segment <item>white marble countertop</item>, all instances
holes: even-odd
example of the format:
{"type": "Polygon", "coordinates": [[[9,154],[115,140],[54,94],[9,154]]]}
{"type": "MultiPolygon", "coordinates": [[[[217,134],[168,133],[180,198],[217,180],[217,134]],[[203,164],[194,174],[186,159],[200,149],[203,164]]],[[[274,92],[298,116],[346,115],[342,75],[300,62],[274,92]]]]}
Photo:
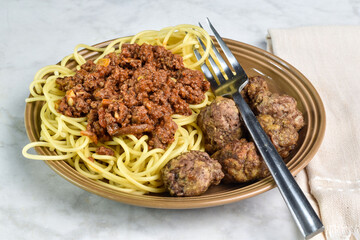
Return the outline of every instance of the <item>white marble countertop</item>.
{"type": "Polygon", "coordinates": [[[251,1],[199,1],[149,1],[91,0],[81,1],[1,0],[0,5],[0,163],[1,168],[0,189],[0,239],[176,239],[302,239],[277,189],[243,201],[213,208],[189,210],[164,210],[136,207],[112,201],[87,192],[73,185],[55,173],[42,162],[25,159],[21,154],[21,149],[28,141],[24,127],[23,117],[25,104],[24,99],[29,95],[28,86],[37,70],[46,65],[55,63],[70,52],[77,43],[92,44],[121,36],[130,35],[146,29],[155,29],[185,23],[196,24],[207,16],[211,19],[223,36],[264,48],[267,29],[313,25],[360,24],[360,0],[298,1],[255,0],[251,1]]]}

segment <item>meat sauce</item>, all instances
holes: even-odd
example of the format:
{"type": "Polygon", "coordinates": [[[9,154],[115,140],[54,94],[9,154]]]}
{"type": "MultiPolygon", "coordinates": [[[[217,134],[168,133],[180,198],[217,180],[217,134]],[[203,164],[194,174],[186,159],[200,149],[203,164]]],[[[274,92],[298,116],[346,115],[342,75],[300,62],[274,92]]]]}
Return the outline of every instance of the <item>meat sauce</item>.
{"type": "Polygon", "coordinates": [[[88,121],[86,131],[82,131],[82,135],[88,136],[94,142],[110,140],[114,136],[130,134],[140,137],[145,134],[149,136],[148,144],[150,148],[165,148],[173,141],[177,126],[170,116],[174,114],[189,115],[193,114],[188,104],[200,104],[205,98],[205,92],[209,90],[210,84],[205,79],[202,72],[185,68],[181,56],[173,54],[161,46],[129,44],[123,44],[121,54],[111,53],[99,60],[96,64],[90,60],[81,66],[74,76],[69,76],[55,80],[59,89],[67,93],[58,103],[57,111],[69,117],[82,117],[87,116],[88,121]]]}

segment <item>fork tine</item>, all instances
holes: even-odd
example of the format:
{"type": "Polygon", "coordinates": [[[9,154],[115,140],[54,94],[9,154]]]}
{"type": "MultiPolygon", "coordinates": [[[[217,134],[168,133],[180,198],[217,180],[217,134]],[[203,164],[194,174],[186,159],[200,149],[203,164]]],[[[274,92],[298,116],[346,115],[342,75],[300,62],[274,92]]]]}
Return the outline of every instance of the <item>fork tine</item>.
{"type": "MultiPolygon", "coordinates": [[[[228,66],[227,64],[214,45],[212,40],[211,40],[213,52],[214,52],[217,59],[218,59],[221,66],[225,72],[228,78],[229,79],[234,76],[233,72],[231,70],[228,66]]],[[[201,28],[203,28],[203,27],[200,22],[198,23],[201,28]]]]}
{"type": "MultiPolygon", "coordinates": [[[[217,65],[214,60],[211,56],[210,54],[208,58],[211,68],[212,67],[213,70],[215,75],[217,76],[220,83],[220,84],[224,84],[226,80],[225,79],[221,72],[220,68],[217,65]]],[[[198,37],[198,40],[200,44],[204,51],[205,51],[206,48],[202,40],[198,37]]]]}
{"type": "Polygon", "coordinates": [[[230,50],[222,39],[218,32],[216,30],[211,23],[208,17],[207,20],[210,27],[213,32],[216,39],[219,44],[225,55],[237,74],[241,73],[242,75],[244,72],[244,71],[230,50]]]}
{"type": "MultiPolygon", "coordinates": [[[[205,76],[208,80],[210,82],[211,86],[212,89],[216,89],[218,86],[218,85],[210,70],[206,64],[204,62],[201,66],[202,72],[203,72],[205,76]]],[[[197,60],[200,60],[201,58],[201,56],[198,50],[196,49],[194,49],[195,57],[196,55],[197,60]]]]}

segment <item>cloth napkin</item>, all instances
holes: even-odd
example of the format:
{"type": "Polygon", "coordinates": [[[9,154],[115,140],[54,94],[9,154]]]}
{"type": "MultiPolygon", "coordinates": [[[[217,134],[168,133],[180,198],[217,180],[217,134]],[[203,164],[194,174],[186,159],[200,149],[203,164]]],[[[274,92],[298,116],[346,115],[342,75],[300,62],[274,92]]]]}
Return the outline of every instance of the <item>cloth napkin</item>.
{"type": "Polygon", "coordinates": [[[360,97],[360,26],[315,26],[313,27],[302,27],[290,29],[269,29],[268,34],[268,50],[288,62],[304,74],[315,87],[323,101],[326,113],[326,130],[324,139],[319,150],[308,166],[295,177],[312,204],[319,213],[325,228],[324,234],[314,237],[314,239],[342,240],[349,239],[355,239],[360,240],[360,97]]]}

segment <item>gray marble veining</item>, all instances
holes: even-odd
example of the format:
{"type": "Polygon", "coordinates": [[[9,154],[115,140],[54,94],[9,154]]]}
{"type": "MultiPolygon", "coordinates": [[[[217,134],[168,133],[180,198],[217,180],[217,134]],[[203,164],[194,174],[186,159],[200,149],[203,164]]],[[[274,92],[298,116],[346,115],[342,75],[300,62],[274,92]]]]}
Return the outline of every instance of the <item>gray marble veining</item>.
{"type": "Polygon", "coordinates": [[[144,1],[107,1],[103,0],[71,1],[31,1],[21,0],[11,1],[1,0],[0,5],[0,162],[1,169],[0,188],[0,239],[152,239],[302,239],[280,195],[276,189],[250,199],[227,205],[205,209],[187,210],[164,210],[135,207],[109,200],[89,193],[71,184],[56,174],[42,162],[28,160],[21,156],[21,149],[28,141],[24,127],[23,117],[25,104],[24,99],[29,95],[28,86],[37,70],[44,66],[55,63],[73,50],[74,46],[79,43],[92,44],[121,36],[131,35],[142,30],[153,29],[184,23],[196,24],[209,17],[223,36],[241,41],[265,49],[265,36],[269,28],[283,28],[312,25],[325,25],[360,24],[360,0],[298,1],[255,0],[251,1],[189,1],[144,1]]]}

